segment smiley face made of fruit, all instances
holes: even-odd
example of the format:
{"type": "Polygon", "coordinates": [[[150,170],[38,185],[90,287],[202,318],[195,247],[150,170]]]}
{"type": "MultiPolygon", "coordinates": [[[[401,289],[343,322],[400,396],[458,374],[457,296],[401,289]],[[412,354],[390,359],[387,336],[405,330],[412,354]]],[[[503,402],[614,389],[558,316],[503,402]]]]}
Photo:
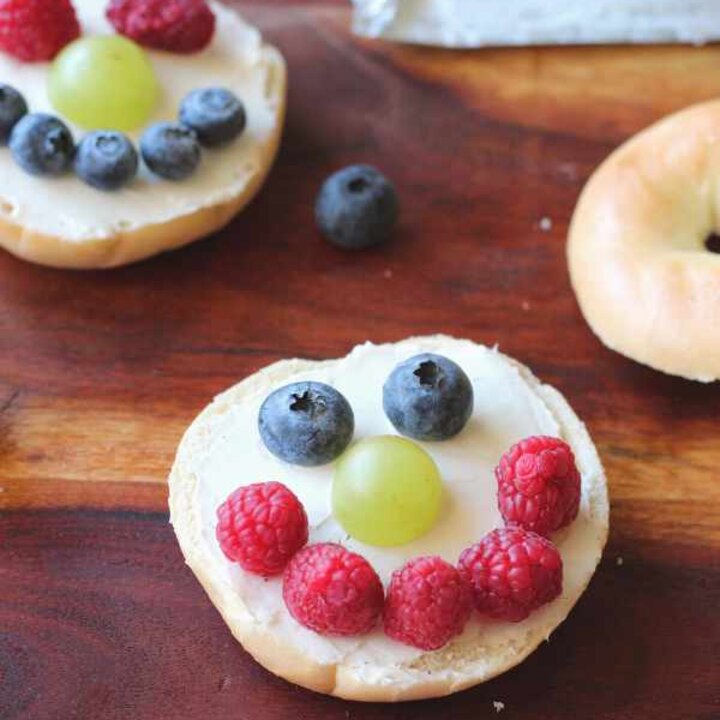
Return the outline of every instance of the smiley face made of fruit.
{"type": "Polygon", "coordinates": [[[186,559],[237,638],[266,668],[305,687],[356,699],[396,700],[445,694],[482,681],[520,662],[563,620],[587,584],[600,557],[607,529],[607,500],[602,469],[586,431],[556,390],[539,383],[526,369],[496,351],[468,342],[440,336],[378,346],[365,343],[343,359],[320,362],[287,360],[265,368],[219,396],[191,425],[180,446],[170,480],[171,519],[186,559]]]}
{"type": "Polygon", "coordinates": [[[277,50],[263,43],[258,32],[230,8],[204,0],[49,0],[0,0],[0,244],[28,259],[60,266],[92,267],[125,263],[206,235],[226,223],[256,192],[270,167],[278,144],[284,110],[284,64],[277,50]]]}

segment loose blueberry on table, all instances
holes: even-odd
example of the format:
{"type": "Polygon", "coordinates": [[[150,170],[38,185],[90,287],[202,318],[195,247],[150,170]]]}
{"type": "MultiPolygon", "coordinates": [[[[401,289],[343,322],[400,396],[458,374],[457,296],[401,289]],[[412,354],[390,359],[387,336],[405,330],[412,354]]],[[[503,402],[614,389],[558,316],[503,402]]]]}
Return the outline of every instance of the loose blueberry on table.
{"type": "Polygon", "coordinates": [[[334,245],[348,249],[360,249],[379,244],[388,238],[396,222],[398,213],[398,199],[394,186],[378,169],[367,165],[353,165],[336,172],[325,181],[316,199],[315,210],[316,223],[322,234],[334,245]]]}
{"type": "MultiPolygon", "coordinates": [[[[540,436],[523,439],[501,457],[495,471],[498,505],[507,527],[492,530],[464,550],[455,564],[436,556],[415,557],[394,571],[386,589],[367,559],[336,542],[308,543],[312,531],[300,500],[285,486],[276,482],[261,482],[236,489],[218,509],[216,536],[225,556],[248,572],[266,577],[282,575],[282,594],[288,612],[300,624],[314,632],[330,636],[362,635],[373,631],[380,622],[387,637],[425,651],[439,650],[462,632],[472,614],[518,623],[562,593],[563,558],[548,536],[573,522],[580,505],[580,477],[571,448],[562,439],[540,436]]],[[[353,412],[343,395],[327,384],[307,381],[289,384],[274,391],[263,401],[258,418],[259,435],[270,453],[289,463],[306,466],[335,462],[331,496],[332,514],[349,536],[368,545],[383,547],[407,543],[430,531],[442,510],[443,482],[429,451],[412,441],[400,436],[369,436],[350,444],[354,430],[353,412]]],[[[467,422],[473,407],[472,385],[462,369],[450,359],[437,355],[419,355],[397,365],[385,384],[384,399],[411,409],[409,423],[399,423],[404,430],[431,427],[433,439],[449,441],[467,422]],[[418,402],[418,392],[435,392],[433,403],[418,402]]]]}

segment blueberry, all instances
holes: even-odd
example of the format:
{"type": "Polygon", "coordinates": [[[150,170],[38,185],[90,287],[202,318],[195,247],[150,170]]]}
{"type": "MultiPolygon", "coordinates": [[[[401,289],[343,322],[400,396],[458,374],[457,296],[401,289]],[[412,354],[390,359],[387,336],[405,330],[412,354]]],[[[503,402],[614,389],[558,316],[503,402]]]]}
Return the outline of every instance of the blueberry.
{"type": "Polygon", "coordinates": [[[473,388],[468,376],[456,363],[443,356],[425,353],[413,357],[397,365],[386,381],[383,388],[383,406],[387,416],[398,432],[411,438],[423,441],[446,440],[458,434],[466,424],[473,412],[473,388]]]}
{"type": "Polygon", "coordinates": [[[355,165],[336,172],[325,181],[316,199],[315,210],[316,222],[320,230],[332,244],[345,248],[364,248],[380,243],[387,238],[396,221],[398,212],[398,203],[396,191],[386,177],[375,168],[365,165],[355,165]]]}
{"type": "Polygon", "coordinates": [[[258,420],[260,434],[269,451],[288,463],[305,466],[323,465],[336,459],[350,443],[354,430],[354,417],[351,407],[343,395],[329,385],[317,382],[300,382],[284,386],[270,394],[261,407],[258,420]]]}
{"type": "Polygon", "coordinates": [[[240,100],[229,90],[221,88],[206,88],[192,91],[182,101],[179,118],[181,123],[195,131],[201,144],[212,147],[228,143],[240,135],[246,126],[246,115],[244,107],[240,100]]]}
{"type": "Polygon", "coordinates": [[[58,176],[70,169],[75,151],[75,147],[72,133],[62,121],[51,115],[39,113],[25,115],[14,127],[10,137],[9,146],[15,161],[29,174],[41,176],[58,176]]]}
{"type": "Polygon", "coordinates": [[[0,84],[0,144],[4,145],[8,142],[12,129],[22,117],[26,115],[28,111],[28,107],[24,98],[17,90],[10,86],[5,84],[0,84]]]}
{"type": "Polygon", "coordinates": [[[157,175],[169,180],[183,180],[190,176],[196,169],[200,160],[200,148],[196,134],[192,129],[176,123],[160,122],[149,127],[142,136],[140,143],[140,149],[143,159],[150,170],[157,175]]]}
{"type": "Polygon", "coordinates": [[[74,165],[76,173],[83,181],[92,186],[101,190],[115,190],[130,182],[136,175],[138,167],[138,156],[133,144],[123,133],[112,131],[97,131],[84,136],[78,147],[74,165]]]}

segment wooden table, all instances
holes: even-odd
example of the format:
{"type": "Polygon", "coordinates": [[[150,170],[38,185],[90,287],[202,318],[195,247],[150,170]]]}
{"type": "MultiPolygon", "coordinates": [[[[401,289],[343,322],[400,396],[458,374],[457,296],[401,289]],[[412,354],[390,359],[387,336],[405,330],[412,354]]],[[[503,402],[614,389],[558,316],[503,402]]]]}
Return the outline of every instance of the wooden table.
{"type": "Polygon", "coordinates": [[[3,720],[131,719],[351,720],[466,720],[496,716],[492,701],[502,701],[506,718],[710,719],[720,716],[720,385],[704,386],[660,375],[608,351],[589,332],[570,290],[563,253],[568,221],[579,189],[597,163],[621,140],[668,111],[720,94],[720,48],[556,49],[454,53],[359,41],[349,36],[344,5],[277,2],[241,6],[286,53],[291,72],[288,126],[278,164],[258,200],[223,233],[190,248],[118,271],[75,273],[32,267],[3,254],[0,258],[0,713],[3,720]],[[377,342],[439,331],[499,345],[563,391],[589,426],[608,469],[613,505],[611,542],[591,587],[562,629],[521,667],[479,688],[445,700],[400,706],[358,705],[313,695],[268,675],[235,643],[181,557],[167,518],[165,477],[182,430],[214,394],[265,364],[285,356],[334,357],[367,338],[377,342]],[[355,161],[376,163],[396,181],[403,202],[402,222],[391,244],[366,252],[346,255],[322,242],[313,227],[312,202],[320,182],[331,170],[355,161]],[[550,218],[552,229],[540,230],[541,218],[550,218]]]}

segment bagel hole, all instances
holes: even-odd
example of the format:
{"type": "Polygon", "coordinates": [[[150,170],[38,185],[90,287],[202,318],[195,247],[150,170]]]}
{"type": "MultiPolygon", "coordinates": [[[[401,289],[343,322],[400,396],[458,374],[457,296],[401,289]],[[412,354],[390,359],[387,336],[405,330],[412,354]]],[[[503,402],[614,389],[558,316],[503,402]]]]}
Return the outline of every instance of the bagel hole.
{"type": "Polygon", "coordinates": [[[707,250],[711,252],[720,254],[720,234],[713,232],[706,238],[705,242],[705,246],[707,250]]]}

